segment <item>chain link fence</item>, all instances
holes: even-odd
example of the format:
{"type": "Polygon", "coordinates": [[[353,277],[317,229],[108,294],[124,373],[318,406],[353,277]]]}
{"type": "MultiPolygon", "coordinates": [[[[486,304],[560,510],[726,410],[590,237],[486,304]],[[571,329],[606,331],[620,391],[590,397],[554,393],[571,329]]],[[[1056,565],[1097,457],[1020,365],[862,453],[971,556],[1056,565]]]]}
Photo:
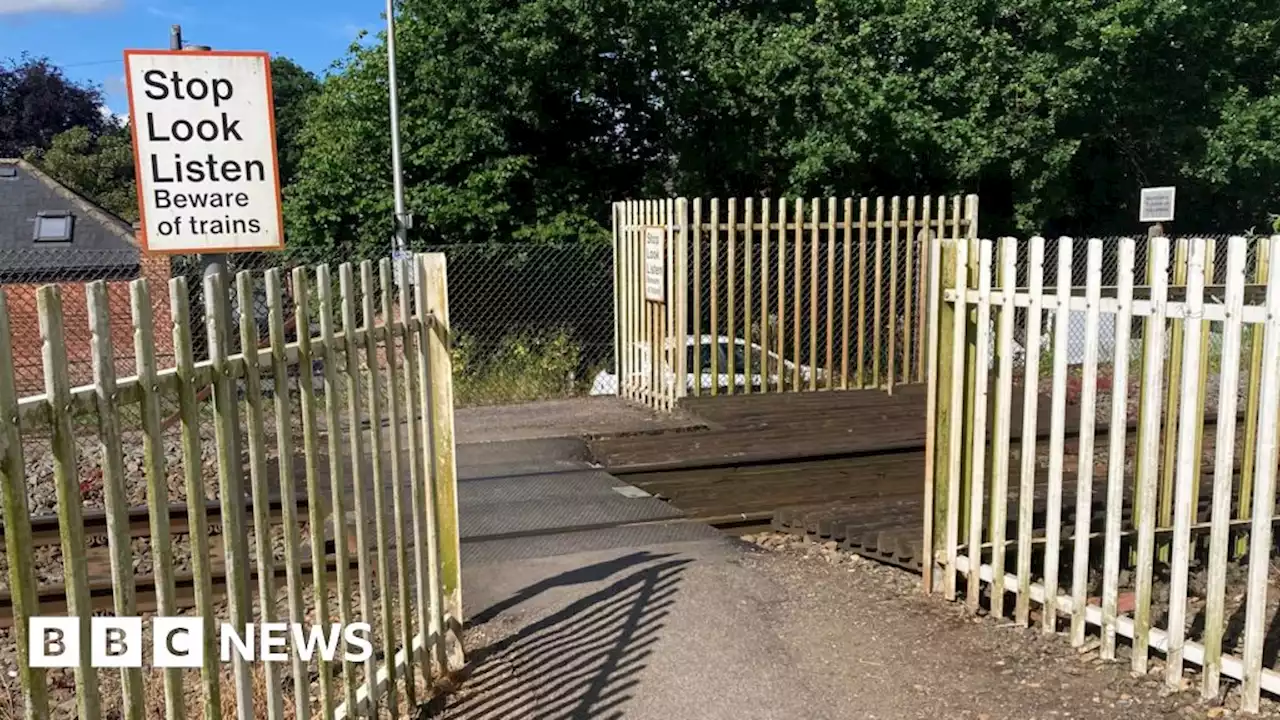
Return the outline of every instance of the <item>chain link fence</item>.
{"type": "MultiPolygon", "coordinates": [[[[607,245],[566,245],[507,244],[431,247],[447,255],[455,376],[455,401],[459,407],[516,403],[588,395],[596,374],[611,367],[613,352],[613,298],[612,249],[607,245]]],[[[150,256],[131,250],[96,251],[61,248],[0,252],[0,278],[8,309],[16,390],[20,397],[41,396],[47,389],[38,297],[41,286],[58,286],[63,310],[68,379],[72,387],[94,384],[94,342],[86,289],[89,283],[104,281],[111,350],[116,377],[136,375],[131,282],[139,277],[148,279],[156,368],[175,367],[172,278],[185,279],[194,361],[206,360],[209,350],[206,328],[205,276],[211,259],[223,263],[229,305],[229,353],[239,353],[242,317],[236,275],[247,270],[253,336],[259,348],[268,345],[268,308],[264,271],[278,267],[283,285],[285,341],[295,342],[293,260],[282,253],[246,253],[207,258],[195,256],[150,256]]],[[[50,514],[56,508],[50,428],[33,428],[23,436],[31,513],[50,514]]],[[[75,429],[82,489],[87,508],[102,507],[105,501],[97,459],[98,431],[96,413],[86,411],[75,429]]],[[[170,502],[185,502],[187,490],[182,473],[183,450],[178,398],[167,394],[159,399],[164,453],[169,469],[170,502]]],[[[126,469],[130,476],[129,502],[144,504],[142,420],[139,404],[125,404],[120,420],[126,469]]],[[[210,501],[218,496],[212,404],[207,390],[198,397],[204,492],[210,501]]],[[[293,417],[278,426],[301,433],[300,393],[306,372],[294,368],[286,389],[264,380],[265,393],[288,392],[293,417]]],[[[333,333],[341,333],[347,321],[337,310],[343,291],[340,260],[329,263],[333,333]]],[[[324,359],[313,359],[309,382],[319,404],[318,431],[324,434],[330,418],[324,410],[324,359]]],[[[316,266],[309,264],[311,335],[322,333],[316,266]]],[[[382,277],[375,261],[368,279],[375,317],[381,316],[382,277]]],[[[337,387],[336,421],[347,427],[345,387],[337,387]]],[[[364,288],[359,264],[354,264],[348,291],[360,299],[364,288]]],[[[278,427],[270,404],[263,422],[270,434],[278,427]]],[[[351,320],[357,328],[365,323],[360,302],[351,320]]],[[[367,357],[357,352],[361,373],[367,370],[367,357]]],[[[392,313],[397,312],[398,293],[391,293],[392,313]]]]}
{"type": "MultiPolygon", "coordinates": [[[[1101,244],[1099,269],[1101,295],[1114,297],[1117,290],[1118,256],[1121,237],[1098,238],[1101,244]]],[[[1067,366],[1077,366],[1084,362],[1086,339],[1086,312],[1073,310],[1068,318],[1067,366]]],[[[1073,239],[1071,257],[1071,281],[1073,295],[1084,296],[1089,279],[1088,264],[1089,239],[1073,239]]],[[[1224,282],[1226,245],[1229,235],[1194,235],[1209,241],[1209,258],[1206,269],[1213,274],[1206,277],[1206,286],[1220,285],[1224,282]]],[[[1098,345],[1099,364],[1106,365],[1112,364],[1115,354],[1115,320],[1104,313],[1099,322],[1098,345]]],[[[1172,239],[1171,264],[1171,288],[1185,286],[1186,270],[1186,245],[1191,236],[1172,239]]],[[[1044,260],[1042,267],[1044,287],[1053,288],[1058,285],[1058,262],[1060,239],[1046,239],[1044,260]]],[[[1145,293],[1149,242],[1146,237],[1135,238],[1135,296],[1140,297],[1145,293]]],[[[1030,282],[1029,244],[1020,240],[1016,245],[1017,286],[1024,289],[1030,282]]],[[[1046,314],[1042,324],[1039,362],[1047,367],[1052,351],[1053,315],[1046,314]]],[[[1015,327],[1015,364],[1021,366],[1025,361],[1025,311],[1019,311],[1015,327]]],[[[1257,254],[1251,242],[1245,274],[1252,282],[1256,272],[1257,254]]],[[[1214,330],[1210,335],[1210,347],[1216,349],[1221,341],[1220,331],[1214,330]]],[[[1136,319],[1130,335],[1135,343],[1140,337],[1141,323],[1136,319]]],[[[993,268],[998,267],[998,244],[993,253],[993,268]]],[[[971,262],[976,271],[976,257],[971,262]]]]}
{"type": "MultiPolygon", "coordinates": [[[[707,342],[701,349],[704,374],[714,365],[727,374],[731,351],[736,372],[743,373],[745,348],[750,347],[752,375],[759,375],[761,349],[768,359],[771,384],[780,372],[788,388],[800,368],[800,390],[813,385],[840,387],[846,372],[850,388],[862,376],[867,384],[884,385],[892,368],[899,381],[922,374],[925,348],[921,310],[927,248],[902,228],[895,244],[888,228],[878,241],[873,227],[864,246],[858,227],[847,237],[841,224],[833,238],[827,227],[806,225],[797,237],[788,206],[787,228],[779,230],[776,206],[770,233],[740,231],[731,241],[727,226],[705,227],[690,251],[699,253],[696,302],[691,302],[690,333],[741,340],[742,354],[707,342]]],[[[423,248],[447,255],[457,406],[497,405],[612,392],[614,327],[612,247],[605,245],[491,244],[423,248]]],[[[204,307],[205,260],[192,256],[146,256],[130,251],[77,251],[61,248],[0,252],[0,278],[9,309],[15,378],[20,396],[40,395],[45,388],[37,299],[38,287],[55,283],[62,288],[69,376],[72,386],[92,384],[94,368],[85,282],[105,281],[116,375],[136,373],[129,281],[148,277],[157,367],[174,367],[170,278],[185,277],[195,360],[207,358],[204,307]]],[[[240,309],[233,277],[242,270],[250,271],[254,322],[260,346],[267,342],[267,306],[262,271],[278,266],[284,281],[287,341],[294,341],[291,261],[285,254],[253,253],[225,256],[231,302],[231,352],[238,351],[240,309]]],[[[1044,313],[1038,357],[1026,358],[1025,311],[1018,311],[1013,352],[1019,379],[1028,360],[1036,363],[1039,382],[1049,387],[1054,343],[1052,314],[1044,313]]],[[[55,504],[46,432],[43,444],[24,448],[33,481],[32,512],[50,512],[55,504]]],[[[1072,312],[1066,348],[1071,400],[1077,399],[1086,342],[1084,312],[1072,312]]],[[[177,399],[165,397],[160,405],[166,432],[165,453],[176,461],[182,454],[177,399]]],[[[1098,329],[1099,375],[1106,384],[1115,353],[1115,322],[1104,313],[1098,329]]],[[[1100,266],[1103,295],[1114,291],[1118,238],[1104,238],[1100,266]]],[[[1072,260],[1073,293],[1084,294],[1088,240],[1076,240],[1072,260]]],[[[1045,287],[1056,286],[1058,240],[1048,240],[1043,268],[1045,287]]],[[[1131,328],[1130,383],[1136,379],[1141,347],[1141,321],[1131,328]]],[[[82,432],[82,457],[93,456],[97,422],[88,414],[82,432]]],[[[1223,283],[1226,235],[1213,237],[1217,250],[1212,285],[1223,283]]],[[[1017,283],[1023,287],[1030,281],[1026,242],[1017,243],[1017,283]]],[[[202,434],[213,440],[208,398],[201,396],[202,434]]],[[[126,447],[126,465],[141,468],[141,442],[126,447]]],[[[1220,327],[1206,333],[1211,365],[1221,342],[1220,327]]],[[[216,462],[207,455],[208,497],[216,497],[216,462]]],[[[312,389],[323,391],[323,361],[312,365],[312,389]]],[[[129,406],[136,416],[122,418],[126,437],[141,424],[136,405],[129,406]]],[[[338,260],[330,264],[333,297],[342,293],[338,260]]],[[[1147,240],[1136,241],[1139,274],[1146,264],[1147,240]]],[[[170,479],[175,502],[185,496],[181,476],[170,479]]],[[[319,333],[317,294],[312,292],[312,333],[319,333]]],[[[89,483],[86,499],[101,503],[101,493],[89,483]]],[[[371,290],[381,294],[381,277],[374,266],[371,290]]],[[[1251,245],[1247,274],[1254,277],[1256,256],[1251,245]]],[[[359,293],[362,278],[356,265],[353,291],[359,293]]],[[[294,377],[289,393],[298,394],[301,377],[294,377]]],[[[836,222],[845,223],[844,208],[837,206],[836,222]]],[[[342,331],[343,318],[335,317],[334,331],[342,331]]],[[[722,203],[720,221],[727,224],[728,214],[722,203]]],[[[993,370],[998,348],[991,346],[993,370]]],[[[351,320],[362,325],[362,311],[351,320]]]]}
{"type": "Polygon", "coordinates": [[[454,245],[427,249],[446,253],[449,278],[450,319],[454,329],[455,397],[459,407],[505,404],[588,395],[601,372],[612,372],[614,336],[613,251],[609,244],[561,245],[504,244],[500,245],[454,245]]]}
{"type": "MultiPolygon", "coordinates": [[[[1026,362],[1035,362],[1035,374],[1044,398],[1051,395],[1053,363],[1058,346],[1055,341],[1056,313],[1044,311],[1040,325],[1040,342],[1035,358],[1028,358],[1027,310],[1020,308],[1015,313],[1012,353],[1016,384],[1026,379],[1026,362]]],[[[1186,282],[1187,244],[1193,237],[1207,239],[1206,302],[1221,302],[1221,294],[1215,295],[1214,287],[1225,284],[1227,239],[1226,233],[1171,238],[1170,277],[1170,297],[1178,297],[1186,282]]],[[[1105,312],[1099,314],[1096,337],[1098,371],[1094,408],[1096,423],[1110,422],[1112,398],[1118,391],[1113,382],[1116,353],[1116,316],[1105,312]]],[[[1065,351],[1067,375],[1066,400],[1068,406],[1080,405],[1086,393],[1083,384],[1084,366],[1089,337],[1087,312],[1075,309],[1068,314],[1065,351]]],[[[1215,372],[1221,361],[1222,323],[1210,322],[1201,337],[1205,356],[1207,413],[1216,411],[1218,378],[1215,372]]],[[[1135,317],[1129,329],[1127,387],[1127,400],[1131,414],[1136,412],[1139,397],[1144,321],[1135,317]]],[[[1120,236],[1099,238],[1101,249],[1099,267],[1100,295],[1113,298],[1117,292],[1120,236]]],[[[1070,294],[1083,297],[1089,281],[1089,238],[1072,239],[1070,294]]],[[[1134,237],[1135,261],[1135,297],[1142,298],[1147,293],[1148,237],[1134,237]]],[[[1057,288],[1060,238],[1046,238],[1042,287],[1057,288]]],[[[1017,287],[1028,288],[1030,281],[1030,243],[1022,239],[1015,241],[1017,287]]],[[[992,308],[989,365],[995,373],[999,359],[997,330],[1000,310],[992,308]]],[[[1166,359],[1174,355],[1174,343],[1181,343],[1181,321],[1168,320],[1165,335],[1166,359]]],[[[1249,242],[1245,275],[1249,283],[1257,282],[1258,243],[1249,242]]],[[[1001,246],[997,242],[993,248],[993,285],[999,286],[998,271],[1001,246]]],[[[977,257],[971,257],[972,278],[976,278],[977,257]]],[[[1246,353],[1253,339],[1245,335],[1246,353]]]]}

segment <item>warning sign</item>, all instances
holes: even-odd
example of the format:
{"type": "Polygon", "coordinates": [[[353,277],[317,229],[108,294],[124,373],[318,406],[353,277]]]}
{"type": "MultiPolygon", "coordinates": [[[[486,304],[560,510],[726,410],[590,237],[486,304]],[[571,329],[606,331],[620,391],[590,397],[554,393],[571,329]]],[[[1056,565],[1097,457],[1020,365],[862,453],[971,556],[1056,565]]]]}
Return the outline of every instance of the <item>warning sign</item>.
{"type": "Polygon", "coordinates": [[[665,278],[666,270],[665,255],[666,235],[665,228],[657,227],[645,227],[644,232],[644,261],[643,266],[645,299],[650,302],[657,303],[665,303],[665,278]]]}
{"type": "Polygon", "coordinates": [[[282,249],[283,229],[277,161],[269,57],[262,52],[128,50],[125,59],[143,241],[149,251],[164,253],[219,253],[282,249]]]}

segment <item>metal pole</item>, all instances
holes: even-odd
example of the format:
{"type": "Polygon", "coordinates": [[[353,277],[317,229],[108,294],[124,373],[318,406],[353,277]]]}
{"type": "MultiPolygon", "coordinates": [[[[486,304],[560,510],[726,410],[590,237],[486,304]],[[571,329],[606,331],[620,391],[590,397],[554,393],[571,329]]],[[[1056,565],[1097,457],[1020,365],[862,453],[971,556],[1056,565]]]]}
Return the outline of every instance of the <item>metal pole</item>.
{"type": "Polygon", "coordinates": [[[407,238],[408,220],[405,211],[399,132],[398,107],[398,92],[397,87],[394,18],[394,0],[387,0],[386,6],[387,22],[387,57],[389,78],[390,126],[391,138],[395,213],[395,255],[400,258],[407,249],[407,238]]]}
{"type": "MultiPolygon", "coordinates": [[[[206,51],[212,49],[208,46],[202,45],[184,45],[180,24],[173,24],[170,31],[170,50],[180,51],[186,49],[197,51],[206,51]]],[[[225,255],[217,254],[201,254],[202,275],[206,276],[216,273],[218,265],[225,265],[225,255]]]]}
{"type": "MultiPolygon", "coordinates": [[[[237,720],[249,720],[253,711],[252,685],[248,673],[248,666],[242,662],[237,662],[234,674],[234,685],[237,702],[237,720]]],[[[202,276],[214,275],[226,267],[226,254],[202,254],[200,256],[203,269],[202,276]]],[[[203,45],[188,45],[183,42],[180,24],[171,25],[170,38],[170,50],[209,51],[211,47],[203,45]]],[[[231,439],[231,456],[237,460],[242,457],[240,432],[233,432],[231,439]]],[[[249,594],[247,590],[245,596],[240,599],[240,607],[251,607],[249,594]]],[[[206,313],[213,307],[214,300],[205,296],[203,300],[206,313]]],[[[224,288],[230,296],[230,283],[224,283],[224,288]]],[[[242,467],[233,467],[231,472],[242,472],[242,467]]],[[[204,285],[203,280],[198,285],[203,290],[204,285]]],[[[243,485],[242,481],[236,481],[236,485],[243,485]]],[[[237,407],[234,398],[232,408],[237,407]]]]}
{"type": "MultiPolygon", "coordinates": [[[[221,269],[229,271],[226,254],[202,254],[201,259],[203,270],[202,275],[207,276],[215,274],[221,269]]],[[[212,49],[209,45],[183,45],[176,49],[182,50],[203,51],[208,51],[212,49]]],[[[230,288],[230,281],[225,285],[230,288]]],[[[179,42],[181,42],[179,27],[179,42]]]]}

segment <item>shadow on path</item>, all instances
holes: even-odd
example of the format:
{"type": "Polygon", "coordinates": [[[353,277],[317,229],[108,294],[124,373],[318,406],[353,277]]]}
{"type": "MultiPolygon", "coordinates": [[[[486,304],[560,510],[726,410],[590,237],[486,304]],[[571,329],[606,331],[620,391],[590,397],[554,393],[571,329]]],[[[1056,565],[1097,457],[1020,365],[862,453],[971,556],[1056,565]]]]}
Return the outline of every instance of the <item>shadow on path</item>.
{"type": "Polygon", "coordinates": [[[525,717],[553,720],[619,718],[636,685],[667,618],[685,566],[692,561],[669,554],[641,553],[565,572],[531,586],[476,615],[471,624],[478,625],[550,589],[603,581],[625,572],[610,585],[574,601],[559,610],[490,645],[473,650],[470,677],[439,716],[453,720],[507,719],[525,717]]]}

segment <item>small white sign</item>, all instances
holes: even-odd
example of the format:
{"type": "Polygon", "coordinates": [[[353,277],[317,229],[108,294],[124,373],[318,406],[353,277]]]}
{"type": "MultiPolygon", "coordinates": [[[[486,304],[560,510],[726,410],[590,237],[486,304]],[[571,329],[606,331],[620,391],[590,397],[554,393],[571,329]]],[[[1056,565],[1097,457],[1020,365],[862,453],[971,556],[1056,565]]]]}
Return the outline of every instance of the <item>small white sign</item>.
{"type": "Polygon", "coordinates": [[[144,247],[152,253],[223,253],[282,249],[284,239],[277,159],[269,56],[262,52],[126,50],[124,54],[144,247]]]}
{"type": "Polygon", "coordinates": [[[1174,220],[1176,187],[1160,187],[1142,188],[1140,198],[1140,222],[1146,223],[1167,222],[1174,220]]]}
{"type": "Polygon", "coordinates": [[[666,229],[659,227],[646,227],[644,233],[644,269],[645,299],[650,302],[659,303],[665,303],[666,269],[666,229]]]}

